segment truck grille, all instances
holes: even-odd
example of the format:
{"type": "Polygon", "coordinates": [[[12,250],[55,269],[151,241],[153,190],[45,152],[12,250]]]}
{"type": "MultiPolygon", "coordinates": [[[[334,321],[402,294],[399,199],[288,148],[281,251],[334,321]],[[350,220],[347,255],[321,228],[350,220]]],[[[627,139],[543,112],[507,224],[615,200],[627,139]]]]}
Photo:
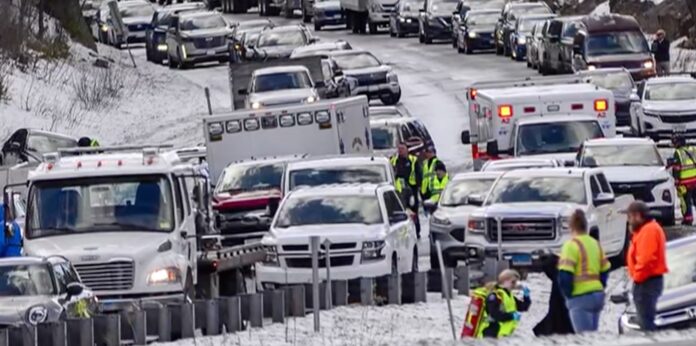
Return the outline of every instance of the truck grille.
{"type": "MultiPolygon", "coordinates": [[[[292,244],[290,245],[282,245],[282,249],[285,251],[310,251],[310,245],[300,244],[292,244]]],[[[350,243],[332,243],[330,246],[330,250],[338,250],[353,249],[357,247],[357,243],[354,242],[350,243]]],[[[325,248],[323,244],[320,244],[320,250],[325,248]]]]}
{"type": "MultiPolygon", "coordinates": [[[[288,268],[312,268],[312,264],[311,257],[301,258],[286,258],[285,261],[288,268]]],[[[354,255],[348,256],[331,256],[331,267],[349,266],[353,265],[354,255]]],[[[326,260],[323,258],[319,258],[319,268],[326,268],[326,260]]]]}
{"type": "Polygon", "coordinates": [[[200,49],[212,48],[219,47],[225,45],[225,37],[221,36],[216,37],[209,37],[195,38],[193,41],[195,48],[200,49]]]}
{"type": "Polygon", "coordinates": [[[654,182],[623,182],[621,183],[612,183],[610,184],[615,194],[620,195],[627,195],[629,194],[633,196],[635,200],[640,200],[646,202],[653,202],[654,200],[652,193],[653,188],[658,184],[654,182]]]}
{"type": "Polygon", "coordinates": [[[86,286],[95,291],[104,291],[127,290],[133,288],[134,264],[132,261],[115,261],[113,262],[78,264],[74,265],[82,281],[86,286]]]}
{"type": "MultiPolygon", "coordinates": [[[[541,218],[537,219],[502,219],[502,241],[527,241],[552,240],[556,238],[555,225],[555,219],[541,218]]],[[[497,241],[497,222],[493,219],[488,219],[488,236],[491,241],[497,241]]]]}
{"type": "Polygon", "coordinates": [[[377,72],[375,73],[364,74],[356,75],[351,76],[356,79],[358,86],[365,86],[372,85],[383,84],[387,83],[387,72],[377,72]]]}
{"type": "Polygon", "coordinates": [[[598,64],[603,68],[618,68],[635,69],[642,68],[642,61],[619,61],[615,62],[602,62],[598,64]]]}
{"type": "Polygon", "coordinates": [[[696,121],[696,114],[684,114],[682,115],[659,115],[659,117],[663,123],[688,123],[696,121]]]}

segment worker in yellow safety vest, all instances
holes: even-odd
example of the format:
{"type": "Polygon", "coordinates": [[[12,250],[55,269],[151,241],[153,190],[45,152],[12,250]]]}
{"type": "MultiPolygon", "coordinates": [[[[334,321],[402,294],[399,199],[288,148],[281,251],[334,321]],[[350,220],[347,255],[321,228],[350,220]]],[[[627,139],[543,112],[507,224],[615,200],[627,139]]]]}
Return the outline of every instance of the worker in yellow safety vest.
{"type": "Polygon", "coordinates": [[[78,146],[81,147],[98,147],[100,146],[98,141],[89,137],[81,137],[78,141],[78,146]]]}
{"type": "Polygon", "coordinates": [[[672,171],[683,207],[682,206],[683,218],[683,223],[690,226],[693,222],[693,214],[692,210],[696,196],[696,147],[686,144],[684,136],[680,133],[675,133],[672,137],[672,143],[675,149],[673,157],[672,171]]]}
{"type": "Polygon", "coordinates": [[[569,311],[570,319],[576,333],[596,331],[599,325],[599,318],[604,305],[605,295],[604,291],[611,266],[598,241],[587,233],[588,223],[583,210],[576,210],[571,216],[569,222],[572,238],[564,243],[558,264],[559,273],[558,279],[561,290],[566,299],[566,305],[569,311]]]}
{"type": "Polygon", "coordinates": [[[444,163],[438,161],[434,167],[435,175],[431,180],[429,185],[428,196],[429,200],[434,203],[438,203],[442,192],[445,188],[449,180],[449,177],[444,163]]]}
{"type": "Polygon", "coordinates": [[[514,296],[512,291],[518,287],[518,283],[520,279],[520,274],[516,271],[511,269],[507,269],[502,271],[499,275],[497,283],[493,284],[489,284],[489,293],[485,302],[485,312],[480,326],[477,330],[477,337],[481,338],[484,337],[499,338],[511,335],[516,329],[521,317],[520,313],[528,310],[531,304],[530,292],[527,287],[522,287],[523,295],[523,299],[521,300],[514,296]]]}
{"type": "Polygon", "coordinates": [[[421,194],[425,199],[429,192],[428,190],[432,180],[435,176],[435,165],[440,162],[436,155],[434,146],[429,146],[424,150],[423,157],[422,166],[423,176],[423,180],[421,186],[421,194]]]}
{"type": "MultiPolygon", "coordinates": [[[[418,216],[419,206],[419,198],[420,188],[422,181],[422,170],[417,157],[409,153],[408,147],[404,143],[400,143],[397,148],[397,155],[391,157],[390,161],[394,171],[396,192],[401,196],[410,195],[409,201],[403,201],[406,206],[418,216]],[[410,190],[408,194],[403,194],[406,189],[410,190]]],[[[418,238],[420,239],[420,226],[419,217],[414,218],[418,238]]]]}

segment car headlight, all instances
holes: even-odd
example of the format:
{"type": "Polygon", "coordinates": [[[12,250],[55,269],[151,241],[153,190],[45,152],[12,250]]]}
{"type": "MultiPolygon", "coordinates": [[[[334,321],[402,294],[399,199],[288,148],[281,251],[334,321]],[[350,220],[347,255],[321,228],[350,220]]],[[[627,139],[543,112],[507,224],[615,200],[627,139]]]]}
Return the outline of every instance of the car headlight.
{"type": "Polygon", "coordinates": [[[474,38],[478,37],[478,34],[475,32],[469,32],[468,34],[469,38],[474,38]]]}
{"type": "Polygon", "coordinates": [[[399,21],[403,23],[404,22],[406,22],[406,19],[402,17],[401,18],[400,16],[399,21]]]}
{"type": "Polygon", "coordinates": [[[517,42],[519,45],[523,45],[526,44],[526,37],[518,37],[517,42]]]}
{"type": "Polygon", "coordinates": [[[398,77],[396,73],[394,72],[389,72],[387,75],[387,81],[390,83],[398,83],[398,77]]]}
{"type": "Polygon", "coordinates": [[[376,260],[384,258],[386,256],[381,252],[385,246],[385,241],[381,240],[376,241],[369,241],[363,242],[362,253],[362,261],[376,260]]]}
{"type": "Polygon", "coordinates": [[[272,245],[266,246],[265,247],[266,253],[266,257],[263,264],[273,266],[278,266],[279,264],[278,256],[277,251],[277,246],[272,245]]]}
{"type": "Polygon", "coordinates": [[[45,322],[48,316],[48,311],[45,306],[38,305],[34,306],[27,310],[26,317],[27,322],[32,325],[37,325],[41,323],[45,322]]]}
{"type": "Polygon", "coordinates": [[[484,219],[470,219],[467,224],[467,228],[470,233],[478,233],[480,234],[485,233],[486,229],[486,223],[484,219]]]}
{"type": "Polygon", "coordinates": [[[569,220],[570,221],[569,217],[561,217],[559,220],[560,229],[565,232],[570,230],[569,220]]]}
{"type": "Polygon", "coordinates": [[[163,268],[152,271],[148,276],[147,281],[148,285],[165,284],[169,284],[181,282],[181,273],[179,269],[175,267],[166,267],[168,268],[163,268]]]}
{"type": "Polygon", "coordinates": [[[312,96],[310,96],[305,99],[305,103],[313,103],[317,101],[318,101],[318,97],[312,96]]]}
{"type": "Polygon", "coordinates": [[[100,28],[102,30],[100,31],[107,32],[109,28],[107,25],[103,24],[102,24],[100,28]]]}
{"type": "Polygon", "coordinates": [[[587,70],[593,71],[591,70],[596,70],[596,66],[594,65],[587,65],[587,70]]]}
{"type": "Polygon", "coordinates": [[[252,102],[251,104],[251,108],[254,109],[260,109],[262,106],[263,105],[259,102],[252,102]]]}
{"type": "Polygon", "coordinates": [[[158,44],[157,46],[157,50],[163,52],[163,51],[167,51],[168,46],[165,44],[158,44]]]}
{"type": "Polygon", "coordinates": [[[646,69],[650,69],[654,68],[654,62],[651,60],[647,60],[643,62],[643,68],[646,69]]]}
{"type": "Polygon", "coordinates": [[[434,225],[447,226],[451,225],[451,221],[447,218],[443,218],[433,215],[431,219],[431,220],[434,225]]]}

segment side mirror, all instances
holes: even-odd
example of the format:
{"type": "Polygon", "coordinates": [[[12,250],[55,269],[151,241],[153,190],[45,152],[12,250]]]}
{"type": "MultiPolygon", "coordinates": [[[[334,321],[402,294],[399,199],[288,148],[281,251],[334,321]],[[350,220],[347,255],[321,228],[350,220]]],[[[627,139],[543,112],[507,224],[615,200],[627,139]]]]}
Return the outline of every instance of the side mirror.
{"type": "Polygon", "coordinates": [[[425,200],[423,203],[424,209],[430,213],[432,214],[437,208],[437,203],[436,203],[431,200],[425,200]]]}
{"type": "Polygon", "coordinates": [[[76,296],[78,296],[83,293],[83,292],[85,288],[82,283],[72,282],[67,285],[66,289],[68,298],[76,296]]]}
{"type": "Polygon", "coordinates": [[[467,130],[461,132],[461,140],[462,144],[471,144],[470,137],[470,132],[467,130]]]}
{"type": "Polygon", "coordinates": [[[615,304],[628,304],[629,302],[628,292],[621,292],[623,293],[612,295],[610,297],[610,301],[615,304]]]}
{"type": "Polygon", "coordinates": [[[268,209],[269,217],[274,217],[274,216],[278,210],[279,206],[281,200],[279,196],[275,196],[268,199],[268,209]]]}
{"type": "Polygon", "coordinates": [[[342,77],[344,74],[342,70],[338,69],[337,68],[334,72],[334,77],[342,77]]]}
{"type": "Polygon", "coordinates": [[[21,150],[21,144],[19,142],[13,141],[14,142],[10,142],[9,147],[10,150],[13,151],[17,151],[21,150]]]}
{"type": "Polygon", "coordinates": [[[315,88],[322,88],[326,87],[326,83],[323,81],[318,81],[314,83],[315,88]]]}
{"type": "Polygon", "coordinates": [[[575,161],[573,160],[566,160],[563,162],[563,166],[566,167],[574,167],[575,165],[575,161]]]}
{"type": "Polygon", "coordinates": [[[573,46],[573,54],[576,55],[582,55],[582,47],[580,45],[576,44],[574,45],[573,46]]]}
{"type": "Polygon", "coordinates": [[[311,44],[315,43],[319,41],[319,39],[315,37],[311,37],[313,38],[310,38],[308,42],[311,44]]]}
{"type": "Polygon", "coordinates": [[[666,167],[668,168],[672,168],[670,167],[674,166],[675,162],[674,158],[671,157],[666,159],[666,167]]]}
{"type": "Polygon", "coordinates": [[[246,89],[239,89],[238,92],[239,95],[248,95],[248,90],[246,89]]]}
{"type": "Polygon", "coordinates": [[[615,195],[611,193],[601,193],[596,197],[595,197],[593,201],[595,205],[596,206],[597,206],[614,203],[615,199],[615,195]]]}
{"type": "Polygon", "coordinates": [[[472,194],[468,196],[467,197],[467,204],[475,206],[482,206],[485,199],[485,196],[481,194],[472,194]]]}
{"type": "Polygon", "coordinates": [[[408,214],[405,212],[395,212],[395,213],[389,216],[389,220],[390,224],[398,223],[403,222],[408,220],[409,218],[408,214]]]}

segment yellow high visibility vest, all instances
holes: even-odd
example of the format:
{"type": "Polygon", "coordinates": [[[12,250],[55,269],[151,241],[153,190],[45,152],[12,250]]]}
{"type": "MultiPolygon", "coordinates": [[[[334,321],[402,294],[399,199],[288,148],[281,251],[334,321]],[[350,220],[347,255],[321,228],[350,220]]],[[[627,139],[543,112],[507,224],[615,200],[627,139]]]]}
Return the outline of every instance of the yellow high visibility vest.
{"type": "Polygon", "coordinates": [[[685,180],[692,179],[696,177],[696,163],[692,158],[696,158],[696,151],[694,147],[688,146],[690,147],[682,147],[675,150],[675,152],[679,159],[680,166],[679,173],[679,180],[685,180]]]}
{"type": "MultiPolygon", "coordinates": [[[[516,301],[513,295],[502,288],[496,288],[494,291],[497,297],[502,303],[503,312],[508,313],[512,313],[517,311],[516,301]]],[[[519,321],[511,320],[503,322],[497,321],[499,328],[497,337],[499,338],[509,336],[515,331],[519,321]]],[[[485,313],[480,327],[477,331],[477,338],[483,338],[483,331],[494,321],[489,321],[489,316],[485,313]]]]}
{"type": "Polygon", "coordinates": [[[432,184],[431,189],[431,195],[429,199],[435,203],[439,202],[442,191],[444,190],[449,180],[449,177],[447,173],[442,179],[440,179],[436,176],[432,179],[431,184],[432,184]]]}
{"type": "MultiPolygon", "coordinates": [[[[417,162],[417,158],[413,155],[408,155],[408,158],[411,163],[411,170],[409,175],[408,184],[412,186],[417,184],[415,171],[417,162]]],[[[402,179],[397,178],[395,182],[395,189],[399,194],[403,188],[402,179]]],[[[398,155],[396,155],[391,157],[390,161],[391,165],[395,168],[397,163],[398,155]]]]}
{"type": "Polygon", "coordinates": [[[432,184],[432,180],[435,176],[435,172],[434,168],[437,162],[439,162],[438,157],[434,157],[428,161],[424,162],[422,170],[423,178],[421,186],[421,193],[425,195],[428,191],[430,184],[432,184]]]}
{"type": "Polygon", "coordinates": [[[599,244],[595,239],[585,233],[568,241],[563,245],[558,265],[558,269],[573,273],[574,278],[573,282],[572,297],[594,292],[603,291],[604,289],[600,279],[600,274],[609,270],[611,266],[599,244]]]}

